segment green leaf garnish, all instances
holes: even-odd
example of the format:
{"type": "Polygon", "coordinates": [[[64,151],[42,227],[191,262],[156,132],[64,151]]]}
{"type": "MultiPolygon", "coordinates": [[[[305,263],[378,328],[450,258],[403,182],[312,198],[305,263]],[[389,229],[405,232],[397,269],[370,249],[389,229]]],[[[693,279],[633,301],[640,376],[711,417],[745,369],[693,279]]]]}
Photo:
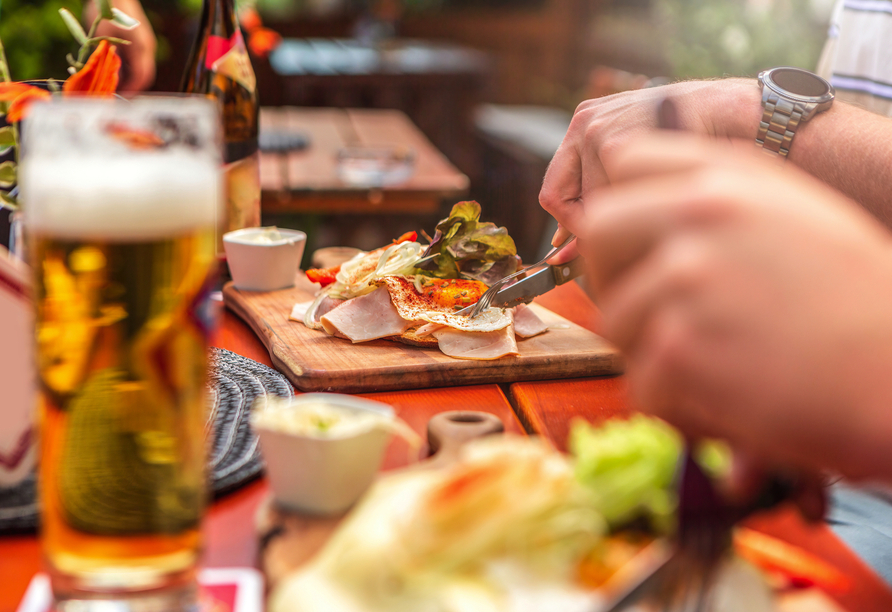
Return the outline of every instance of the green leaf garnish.
{"type": "Polygon", "coordinates": [[[71,12],[64,8],[60,8],[59,12],[66,26],[79,44],[84,45],[88,42],[88,37],[86,33],[78,20],[71,12]]]}
{"type": "Polygon", "coordinates": [[[439,221],[433,239],[417,267],[428,275],[440,278],[462,278],[481,281],[489,285],[503,277],[516,271],[519,263],[515,244],[505,228],[499,227],[492,223],[479,221],[481,207],[475,200],[455,204],[448,218],[439,221]]]}
{"type": "Polygon", "coordinates": [[[657,533],[666,533],[673,530],[677,503],[674,481],[677,463],[683,446],[683,439],[673,428],[661,421],[641,415],[637,415],[628,420],[610,420],[598,428],[580,420],[572,424],[568,442],[571,453],[575,456],[575,474],[578,481],[590,489],[595,504],[613,530],[642,519],[657,533]]]}

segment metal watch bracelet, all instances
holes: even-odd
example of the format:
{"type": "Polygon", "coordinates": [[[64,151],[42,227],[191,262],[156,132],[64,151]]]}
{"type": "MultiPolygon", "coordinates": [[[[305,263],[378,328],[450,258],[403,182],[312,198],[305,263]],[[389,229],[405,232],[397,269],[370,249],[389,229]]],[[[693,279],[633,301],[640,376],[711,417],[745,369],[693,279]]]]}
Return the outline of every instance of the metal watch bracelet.
{"type": "Polygon", "coordinates": [[[768,96],[763,101],[763,113],[755,143],[769,154],[786,158],[789,152],[790,146],[803,113],[803,109],[790,101],[782,99],[776,93],[768,91],[768,96]]]}

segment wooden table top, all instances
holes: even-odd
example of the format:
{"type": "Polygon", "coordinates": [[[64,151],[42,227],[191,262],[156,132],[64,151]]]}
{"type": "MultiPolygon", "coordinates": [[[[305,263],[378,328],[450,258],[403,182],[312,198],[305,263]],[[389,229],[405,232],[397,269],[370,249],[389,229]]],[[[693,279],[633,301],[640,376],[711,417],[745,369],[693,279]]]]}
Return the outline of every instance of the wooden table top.
{"type": "MultiPolygon", "coordinates": [[[[420,434],[430,415],[440,411],[458,408],[494,412],[500,416],[508,429],[519,432],[523,423],[532,431],[543,435],[559,448],[565,447],[568,424],[576,416],[596,420],[629,413],[629,405],[622,376],[613,378],[517,383],[508,387],[508,397],[497,385],[380,393],[365,396],[392,404],[400,415],[420,434]]],[[[892,609],[892,592],[872,571],[825,526],[810,527],[803,524],[787,509],[771,515],[763,515],[752,521],[751,526],[796,544],[830,561],[853,579],[856,589],[835,599],[849,611],[866,612],[892,609]]],[[[213,503],[204,526],[206,547],[203,564],[208,567],[255,566],[257,559],[257,543],[254,534],[255,513],[270,491],[266,479],[261,479],[213,503]]],[[[41,568],[38,540],[33,536],[0,537],[0,612],[14,612],[31,578],[41,568]]],[[[539,299],[544,306],[596,332],[599,321],[596,309],[576,284],[570,283],[539,299]]],[[[215,344],[265,364],[270,364],[266,349],[250,329],[233,314],[225,311],[215,344]]],[[[384,468],[393,468],[405,464],[408,455],[398,442],[389,449],[384,468]]]]}
{"type": "Polygon", "coordinates": [[[429,141],[404,113],[396,110],[277,107],[261,109],[260,131],[296,131],[309,137],[309,145],[306,149],[287,153],[261,152],[261,181],[264,212],[352,213],[356,214],[403,213],[424,214],[437,213],[441,200],[459,200],[466,194],[469,184],[468,178],[454,167],[429,141]],[[414,172],[406,182],[380,189],[357,186],[346,183],[338,177],[337,152],[346,147],[392,146],[411,149],[415,155],[414,172]]]}

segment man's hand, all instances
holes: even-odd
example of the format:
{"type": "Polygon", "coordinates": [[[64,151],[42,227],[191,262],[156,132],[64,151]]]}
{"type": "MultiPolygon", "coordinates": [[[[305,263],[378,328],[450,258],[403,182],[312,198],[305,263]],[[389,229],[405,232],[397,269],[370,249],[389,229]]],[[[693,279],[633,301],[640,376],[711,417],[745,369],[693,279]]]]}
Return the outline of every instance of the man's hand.
{"type": "MultiPolygon", "coordinates": [[[[119,93],[137,93],[150,87],[154,81],[156,68],[155,57],[157,42],[151,25],[138,0],[112,0],[112,5],[140,22],[140,25],[132,30],[126,30],[109,21],[104,21],[99,25],[96,35],[101,36],[109,36],[129,40],[131,45],[117,45],[117,50],[122,59],[122,78],[119,88],[119,93]]],[[[97,14],[97,9],[93,0],[88,0],[85,5],[83,19],[87,26],[91,25],[97,14]]]]}
{"type": "Polygon", "coordinates": [[[892,242],[887,231],[857,205],[791,166],[781,169],[752,154],[735,152],[725,143],[708,143],[688,135],[659,134],[614,149],[610,159],[611,187],[591,188],[583,198],[586,213],[575,216],[580,250],[590,264],[589,281],[603,313],[603,334],[626,352],[630,384],[639,406],[678,425],[690,435],[721,436],[760,461],[790,463],[809,469],[832,467],[852,477],[881,476],[892,479],[892,460],[887,451],[892,435],[892,375],[892,242]]]}
{"type": "Polygon", "coordinates": [[[560,244],[571,232],[575,233],[582,216],[582,202],[593,202],[592,198],[597,189],[611,182],[613,173],[612,162],[615,152],[631,139],[655,129],[658,103],[669,96],[676,106],[682,130],[728,138],[755,138],[761,111],[759,88],[753,79],[726,79],[718,81],[694,81],[628,92],[584,102],[577,108],[567,134],[548,168],[540,195],[540,204],[557,219],[561,227],[552,244],[560,244]]]}

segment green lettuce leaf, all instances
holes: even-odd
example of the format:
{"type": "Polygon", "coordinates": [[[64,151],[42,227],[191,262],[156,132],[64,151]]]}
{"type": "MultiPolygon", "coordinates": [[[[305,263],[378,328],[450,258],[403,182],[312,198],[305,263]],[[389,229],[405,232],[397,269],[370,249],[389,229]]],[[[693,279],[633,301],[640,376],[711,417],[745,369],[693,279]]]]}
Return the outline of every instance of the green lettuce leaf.
{"type": "Polygon", "coordinates": [[[434,236],[422,259],[431,257],[417,266],[426,275],[441,278],[462,278],[482,281],[488,285],[517,270],[520,262],[514,242],[504,227],[499,227],[492,223],[479,221],[481,207],[475,200],[457,203],[448,217],[439,222],[434,236]]]}
{"type": "Polygon", "coordinates": [[[596,509],[601,512],[611,529],[619,529],[634,522],[643,521],[656,533],[667,533],[674,529],[677,504],[674,482],[677,464],[683,445],[681,437],[674,429],[662,421],[636,414],[632,419],[608,421],[597,428],[581,420],[573,422],[569,437],[569,449],[575,457],[575,473],[577,480],[591,491],[596,509]]]}

